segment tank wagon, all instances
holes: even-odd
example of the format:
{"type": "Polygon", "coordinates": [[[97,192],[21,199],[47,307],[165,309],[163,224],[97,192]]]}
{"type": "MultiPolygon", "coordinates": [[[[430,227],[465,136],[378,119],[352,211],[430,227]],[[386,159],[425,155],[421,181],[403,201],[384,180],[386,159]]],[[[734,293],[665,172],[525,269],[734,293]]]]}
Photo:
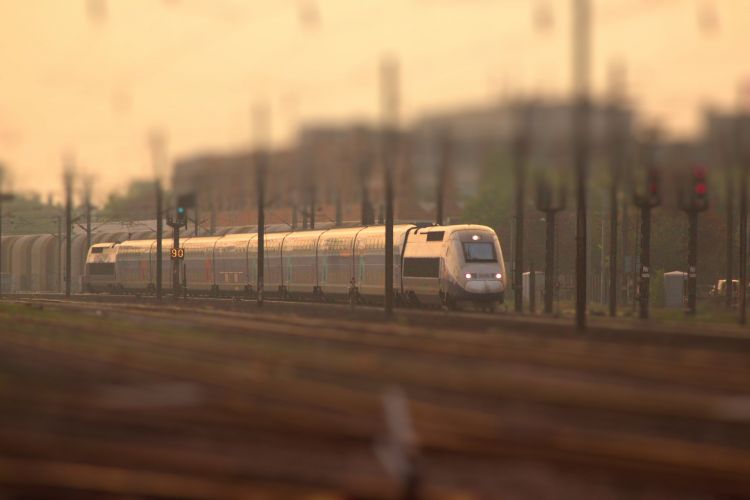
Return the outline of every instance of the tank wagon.
{"type": "MultiPolygon", "coordinates": [[[[479,225],[463,225],[419,227],[411,224],[394,225],[394,292],[401,301],[413,304],[442,304],[452,307],[462,302],[472,302],[488,308],[503,301],[507,282],[501,246],[492,228],[479,225]]],[[[359,302],[377,302],[384,297],[385,265],[385,230],[383,225],[274,233],[266,233],[264,249],[264,295],[294,298],[315,298],[321,300],[347,300],[359,302]]],[[[187,293],[198,295],[255,295],[257,275],[257,233],[245,233],[211,237],[187,237],[181,240],[185,258],[179,263],[180,285],[187,293]]],[[[156,240],[138,240],[94,245],[89,251],[84,272],[84,288],[92,293],[112,290],[135,293],[154,292],[156,270],[156,240]]],[[[163,288],[168,289],[172,284],[171,241],[164,238],[163,243],[163,288]]]]}
{"type": "MultiPolygon", "coordinates": [[[[3,276],[2,285],[3,293],[20,292],[43,292],[60,291],[64,286],[65,266],[64,247],[64,236],[60,238],[53,234],[34,234],[30,235],[11,235],[3,236],[0,242],[2,246],[2,262],[0,262],[0,272],[3,276]]],[[[81,281],[88,252],[86,235],[79,232],[73,235],[71,246],[71,288],[74,293],[82,290],[81,281]]],[[[121,241],[137,235],[121,231],[94,232],[91,240],[95,243],[102,241],[121,241]]],[[[146,237],[154,233],[142,230],[141,237],[146,237]]]]}

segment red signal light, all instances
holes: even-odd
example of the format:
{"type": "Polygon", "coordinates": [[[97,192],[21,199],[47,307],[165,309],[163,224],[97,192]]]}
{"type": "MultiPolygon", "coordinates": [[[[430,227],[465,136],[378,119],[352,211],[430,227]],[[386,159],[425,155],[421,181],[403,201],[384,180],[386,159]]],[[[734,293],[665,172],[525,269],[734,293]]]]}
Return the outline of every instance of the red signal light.
{"type": "Polygon", "coordinates": [[[696,183],[694,187],[695,194],[702,196],[706,194],[707,190],[706,184],[704,183],[696,183]]]}

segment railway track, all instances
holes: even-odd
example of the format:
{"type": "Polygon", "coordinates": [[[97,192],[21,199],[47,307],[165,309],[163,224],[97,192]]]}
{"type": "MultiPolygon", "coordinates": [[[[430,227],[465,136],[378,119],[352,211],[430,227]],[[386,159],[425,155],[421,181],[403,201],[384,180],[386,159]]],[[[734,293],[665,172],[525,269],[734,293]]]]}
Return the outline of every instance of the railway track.
{"type": "MultiPolygon", "coordinates": [[[[598,497],[621,488],[623,482],[664,498],[709,498],[716,493],[742,496],[750,491],[750,360],[744,339],[729,334],[698,348],[699,333],[637,344],[622,329],[599,337],[531,334],[523,321],[514,329],[483,315],[404,312],[410,319],[385,322],[368,319],[369,311],[291,315],[284,305],[259,313],[194,303],[160,306],[140,301],[117,303],[37,299],[2,311],[0,318],[10,327],[0,336],[0,408],[0,456],[11,471],[39,467],[45,480],[16,481],[0,472],[0,482],[12,492],[41,487],[60,493],[94,490],[101,493],[194,498],[237,498],[251,490],[281,497],[308,495],[390,498],[399,496],[399,482],[385,472],[372,447],[387,430],[383,416],[383,392],[396,385],[406,393],[421,452],[419,462],[424,498],[491,497],[498,491],[528,493],[520,498],[560,497],[560,491],[571,491],[571,497],[598,497]],[[120,474],[143,486],[138,492],[120,490],[105,480],[120,474]],[[187,476],[199,482],[191,491],[176,490],[174,479],[187,476]],[[78,483],[63,484],[55,478],[72,466],[78,483]],[[454,320],[469,327],[457,330],[454,320]]],[[[541,330],[557,329],[552,321],[541,330]]]]}
{"type": "MultiPolygon", "coordinates": [[[[395,311],[395,319],[398,323],[417,326],[451,327],[462,330],[481,329],[509,329],[529,335],[537,335],[545,337],[568,337],[572,334],[579,338],[603,340],[641,345],[645,343],[669,345],[676,342],[686,345],[691,344],[703,349],[709,342],[713,348],[740,349],[750,345],[750,331],[746,328],[732,324],[717,324],[671,321],[648,321],[632,318],[622,318],[590,317],[586,332],[577,332],[571,318],[536,315],[520,315],[501,310],[493,313],[426,309],[402,308],[395,311]]],[[[341,318],[374,322],[384,322],[382,307],[362,305],[352,306],[340,303],[325,303],[314,301],[294,301],[275,298],[266,298],[264,308],[270,312],[302,314],[307,318],[341,318]]],[[[242,312],[253,312],[258,310],[255,300],[195,296],[177,299],[166,295],[159,307],[168,310],[204,308],[242,312]]],[[[53,293],[30,293],[7,296],[8,300],[33,300],[40,301],[53,300],[79,302],[158,305],[154,297],[129,294],[76,294],[69,298],[53,293]]]]}

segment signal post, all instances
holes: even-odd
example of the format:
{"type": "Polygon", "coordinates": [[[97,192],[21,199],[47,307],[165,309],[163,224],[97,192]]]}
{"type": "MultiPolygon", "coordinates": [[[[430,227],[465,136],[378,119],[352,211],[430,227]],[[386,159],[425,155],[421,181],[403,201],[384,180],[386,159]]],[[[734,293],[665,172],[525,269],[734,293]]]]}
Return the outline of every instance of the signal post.
{"type": "Polygon", "coordinates": [[[173,230],[173,246],[170,252],[170,256],[172,263],[172,282],[174,297],[175,299],[179,297],[181,292],[180,275],[180,266],[184,259],[185,254],[184,249],[180,247],[180,228],[183,227],[187,228],[187,210],[194,195],[183,195],[178,198],[178,203],[176,209],[176,219],[169,215],[167,223],[173,230]]]}
{"type": "Polygon", "coordinates": [[[173,230],[173,246],[170,253],[172,264],[172,281],[174,297],[179,297],[180,291],[179,269],[180,261],[181,261],[180,254],[184,259],[184,250],[180,246],[180,229],[185,223],[184,221],[176,220],[176,221],[169,215],[167,223],[173,230]]]}
{"type": "Polygon", "coordinates": [[[697,267],[697,240],[698,214],[703,211],[707,210],[708,206],[706,176],[706,169],[702,166],[697,166],[692,169],[692,184],[689,195],[687,197],[682,190],[679,196],[680,208],[687,213],[689,222],[688,268],[688,298],[686,314],[691,315],[695,315],[696,311],[697,267]]]}
{"type": "Polygon", "coordinates": [[[747,116],[738,113],[735,124],[733,138],[734,146],[740,167],[740,203],[739,254],[739,323],[744,325],[746,321],[747,268],[746,266],[747,258],[747,194],[748,172],[748,158],[747,154],[744,150],[744,132],[747,121],[747,116]]]}
{"type": "Polygon", "coordinates": [[[640,311],[639,315],[641,319],[647,319],[649,315],[650,285],[650,242],[651,210],[660,204],[661,200],[660,193],[660,185],[658,173],[653,166],[648,169],[646,180],[646,189],[644,193],[636,193],[634,196],[635,205],[639,207],[641,212],[641,238],[640,261],[641,261],[638,292],[640,311]]]}

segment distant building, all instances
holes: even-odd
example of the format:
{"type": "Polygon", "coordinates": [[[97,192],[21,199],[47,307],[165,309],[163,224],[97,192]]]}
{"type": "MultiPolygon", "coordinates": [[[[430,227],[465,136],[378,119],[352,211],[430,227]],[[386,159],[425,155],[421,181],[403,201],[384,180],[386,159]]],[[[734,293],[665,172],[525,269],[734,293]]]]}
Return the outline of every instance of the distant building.
{"type": "MultiPolygon", "coordinates": [[[[364,210],[376,221],[382,216],[383,178],[380,134],[376,128],[354,124],[350,126],[315,125],[302,129],[293,148],[272,152],[267,187],[268,223],[284,223],[299,228],[323,221],[336,222],[361,220],[364,210]]],[[[459,221],[464,201],[478,193],[483,168],[494,158],[508,152],[517,134],[518,104],[501,103],[491,107],[483,106],[427,115],[402,132],[399,152],[395,167],[395,215],[398,220],[430,221],[435,217],[437,178],[446,135],[450,138],[450,160],[445,181],[445,221],[459,221]]],[[[252,225],[256,220],[255,175],[253,156],[246,151],[197,155],[181,159],[174,165],[173,186],[176,193],[196,191],[203,225],[252,225]]],[[[564,168],[571,136],[571,113],[568,103],[548,101],[520,103],[527,106],[532,129],[530,166],[542,168],[564,168]]],[[[592,153],[596,154],[607,145],[606,108],[594,107],[592,113],[592,153]]],[[[628,130],[633,120],[629,112],[621,112],[619,116],[628,130]]]]}

